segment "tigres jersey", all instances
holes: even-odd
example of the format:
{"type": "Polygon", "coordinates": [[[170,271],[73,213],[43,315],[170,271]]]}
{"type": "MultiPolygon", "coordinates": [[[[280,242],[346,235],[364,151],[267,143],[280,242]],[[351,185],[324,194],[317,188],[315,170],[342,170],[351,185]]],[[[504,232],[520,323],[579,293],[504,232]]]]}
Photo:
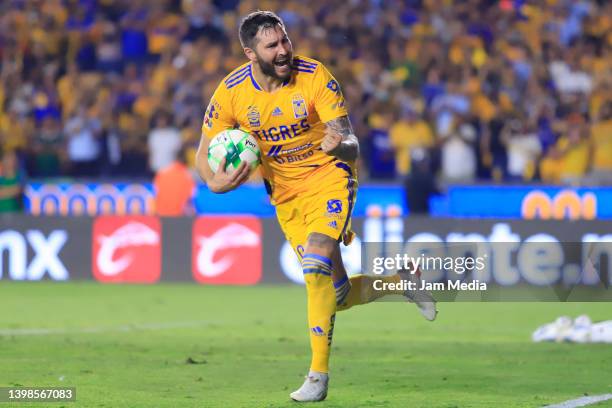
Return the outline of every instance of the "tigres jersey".
{"type": "Polygon", "coordinates": [[[255,80],[250,62],[236,69],[223,80],[216,90],[206,111],[202,129],[203,134],[211,138],[225,129],[238,127],[256,136],[262,155],[262,173],[271,188],[272,201],[274,204],[283,202],[297,195],[315,180],[322,180],[328,170],[335,166],[330,165],[336,159],[319,149],[324,136],[325,122],[347,115],[344,99],[338,83],[324,66],[318,61],[306,57],[294,56],[294,70],[291,78],[278,90],[272,93],[265,92],[255,80]]]}

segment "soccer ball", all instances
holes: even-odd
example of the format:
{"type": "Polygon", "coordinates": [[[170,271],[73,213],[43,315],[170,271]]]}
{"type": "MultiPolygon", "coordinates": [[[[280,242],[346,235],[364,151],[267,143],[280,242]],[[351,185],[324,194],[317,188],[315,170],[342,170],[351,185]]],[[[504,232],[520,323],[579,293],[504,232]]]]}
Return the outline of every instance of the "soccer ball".
{"type": "Polygon", "coordinates": [[[221,160],[226,156],[226,170],[230,173],[236,170],[243,161],[247,163],[251,172],[259,165],[261,156],[260,150],[254,137],[248,133],[238,129],[225,130],[217,134],[210,142],[208,149],[208,162],[214,174],[218,171],[221,160]]]}

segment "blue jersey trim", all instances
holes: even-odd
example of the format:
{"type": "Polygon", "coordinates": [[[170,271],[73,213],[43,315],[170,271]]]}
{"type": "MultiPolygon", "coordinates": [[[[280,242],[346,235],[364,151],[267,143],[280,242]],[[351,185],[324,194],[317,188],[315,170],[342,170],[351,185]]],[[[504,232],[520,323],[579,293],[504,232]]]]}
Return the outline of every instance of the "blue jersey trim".
{"type": "Polygon", "coordinates": [[[322,262],[326,264],[330,267],[332,266],[332,262],[331,259],[321,255],[313,254],[305,254],[303,257],[304,260],[311,259],[317,260],[322,262]]]}
{"type": "Polygon", "coordinates": [[[334,287],[337,289],[344,285],[348,280],[348,276],[345,275],[340,281],[334,283],[334,287]]]}
{"type": "Polygon", "coordinates": [[[249,73],[248,76],[250,77],[252,84],[257,90],[261,91],[262,89],[257,82],[254,77],[252,71],[252,69],[249,69],[249,73]]]}
{"type": "Polygon", "coordinates": [[[347,181],[348,199],[349,206],[348,210],[348,214],[345,223],[343,227],[342,232],[340,239],[342,239],[344,236],[350,220],[354,203],[354,199],[355,191],[354,186],[355,182],[351,168],[347,164],[342,162],[336,163],[336,167],[340,168],[344,170],[348,173],[347,181]]]}
{"type": "Polygon", "coordinates": [[[294,58],[294,60],[293,60],[296,65],[302,65],[306,67],[313,68],[313,69],[317,67],[318,65],[318,64],[305,61],[300,59],[294,58]]]}
{"type": "Polygon", "coordinates": [[[228,77],[225,81],[226,84],[228,84],[236,79],[245,73],[248,72],[250,65],[247,65],[247,66],[235,72],[228,77]]]}

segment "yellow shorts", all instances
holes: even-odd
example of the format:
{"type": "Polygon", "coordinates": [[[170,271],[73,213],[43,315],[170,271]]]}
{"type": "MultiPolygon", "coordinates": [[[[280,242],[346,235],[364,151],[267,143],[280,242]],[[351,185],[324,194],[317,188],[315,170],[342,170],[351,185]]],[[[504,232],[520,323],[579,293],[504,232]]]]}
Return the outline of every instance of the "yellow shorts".
{"type": "Polygon", "coordinates": [[[308,236],[314,232],[323,234],[347,245],[351,242],[354,235],[350,221],[356,198],[357,184],[354,169],[342,162],[335,162],[332,169],[326,173],[323,179],[305,181],[312,184],[312,188],[306,188],[304,192],[289,200],[276,205],[276,214],[283,232],[300,259],[302,257],[308,236]]]}

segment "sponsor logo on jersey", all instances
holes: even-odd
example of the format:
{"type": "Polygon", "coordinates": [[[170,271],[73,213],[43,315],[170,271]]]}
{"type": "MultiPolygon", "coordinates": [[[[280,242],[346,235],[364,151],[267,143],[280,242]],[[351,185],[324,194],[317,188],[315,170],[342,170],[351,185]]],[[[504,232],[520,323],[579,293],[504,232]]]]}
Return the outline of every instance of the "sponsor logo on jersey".
{"type": "Polygon", "coordinates": [[[283,150],[282,147],[285,145],[278,145],[272,146],[272,147],[268,153],[267,156],[277,156],[283,154],[292,154],[300,151],[305,150],[313,146],[312,142],[306,144],[295,147],[283,150]]]}
{"type": "Polygon", "coordinates": [[[339,213],[342,212],[342,204],[341,200],[336,199],[332,199],[327,201],[327,212],[331,214],[339,213]]]}
{"type": "Polygon", "coordinates": [[[308,116],[307,107],[304,99],[302,95],[301,94],[297,94],[293,96],[292,101],[294,115],[296,119],[300,119],[305,118],[308,116]]]}
{"type": "Polygon", "coordinates": [[[279,116],[283,115],[283,113],[279,107],[277,107],[273,110],[272,115],[273,116],[279,116]]]}
{"type": "Polygon", "coordinates": [[[192,271],[194,279],[199,283],[222,284],[240,284],[244,285],[255,284],[261,279],[262,269],[262,257],[261,224],[257,218],[246,216],[236,216],[234,217],[199,217],[194,224],[192,242],[192,271]]]}
{"type": "Polygon", "coordinates": [[[161,227],[158,218],[141,216],[137,217],[103,216],[95,219],[93,230],[93,274],[96,279],[103,282],[118,282],[151,283],[155,282],[159,279],[161,272],[161,227]]]}
{"type": "Polygon", "coordinates": [[[306,118],[299,121],[299,122],[288,125],[282,125],[259,130],[252,130],[252,133],[262,141],[271,142],[278,142],[276,141],[291,139],[309,130],[310,126],[306,118]]]}
{"type": "Polygon", "coordinates": [[[302,161],[314,155],[314,150],[311,150],[304,153],[296,154],[297,155],[279,156],[273,156],[273,158],[276,162],[280,164],[291,163],[302,161]]]}
{"type": "Polygon", "coordinates": [[[250,105],[247,109],[247,116],[249,123],[250,127],[260,127],[261,125],[260,118],[260,114],[256,106],[255,106],[250,105]]]}
{"type": "Polygon", "coordinates": [[[338,228],[337,221],[335,220],[332,221],[327,224],[327,225],[332,228],[336,229],[338,228]]]}

